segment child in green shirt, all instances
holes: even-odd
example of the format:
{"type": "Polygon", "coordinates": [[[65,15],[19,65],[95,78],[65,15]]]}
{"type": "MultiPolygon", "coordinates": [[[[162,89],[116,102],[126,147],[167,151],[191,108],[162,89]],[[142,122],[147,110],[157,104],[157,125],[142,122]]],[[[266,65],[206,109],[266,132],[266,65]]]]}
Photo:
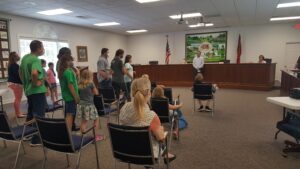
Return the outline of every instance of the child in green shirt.
{"type": "Polygon", "coordinates": [[[69,129],[71,131],[74,118],[76,116],[77,108],[77,104],[78,104],[80,100],[79,98],[77,81],[76,77],[74,73],[70,67],[71,64],[73,59],[70,55],[64,55],[60,60],[58,75],[60,82],[62,96],[65,102],[65,107],[66,121],[69,129]]]}

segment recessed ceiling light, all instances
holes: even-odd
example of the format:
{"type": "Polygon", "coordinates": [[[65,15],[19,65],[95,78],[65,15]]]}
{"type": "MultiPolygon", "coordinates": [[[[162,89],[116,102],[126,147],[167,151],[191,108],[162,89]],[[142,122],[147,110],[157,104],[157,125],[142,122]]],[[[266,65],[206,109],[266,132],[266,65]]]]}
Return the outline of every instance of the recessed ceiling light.
{"type": "Polygon", "coordinates": [[[45,15],[58,15],[63,14],[72,13],[72,11],[61,8],[57,9],[56,9],[44,11],[37,12],[37,13],[45,15]]]}
{"type": "Polygon", "coordinates": [[[148,3],[160,1],[161,0],[136,0],[137,2],[142,3],[148,3]]]}
{"type": "Polygon", "coordinates": [[[203,15],[200,13],[190,13],[188,14],[181,14],[168,16],[172,19],[180,19],[181,17],[184,18],[201,17],[203,15]]]}
{"type": "Polygon", "coordinates": [[[190,28],[202,27],[206,25],[203,23],[199,23],[194,25],[189,25],[190,28]]]}
{"type": "Polygon", "coordinates": [[[147,32],[147,30],[143,29],[139,30],[131,30],[125,31],[128,33],[140,33],[147,32]]]}
{"type": "Polygon", "coordinates": [[[205,27],[210,27],[215,25],[212,23],[199,23],[194,25],[189,25],[190,28],[205,27]]]}
{"type": "Polygon", "coordinates": [[[300,2],[292,2],[290,3],[282,3],[277,5],[277,8],[282,8],[291,7],[295,7],[300,6],[300,2]]]}
{"type": "Polygon", "coordinates": [[[98,23],[93,25],[98,26],[102,27],[105,26],[109,26],[120,25],[120,23],[114,22],[107,22],[105,23],[98,23]]]}
{"type": "Polygon", "coordinates": [[[205,26],[208,27],[214,26],[214,24],[212,23],[206,23],[205,26]]]}
{"type": "Polygon", "coordinates": [[[274,17],[269,20],[271,21],[275,21],[288,20],[295,20],[300,19],[300,16],[292,16],[290,17],[274,17]]]}

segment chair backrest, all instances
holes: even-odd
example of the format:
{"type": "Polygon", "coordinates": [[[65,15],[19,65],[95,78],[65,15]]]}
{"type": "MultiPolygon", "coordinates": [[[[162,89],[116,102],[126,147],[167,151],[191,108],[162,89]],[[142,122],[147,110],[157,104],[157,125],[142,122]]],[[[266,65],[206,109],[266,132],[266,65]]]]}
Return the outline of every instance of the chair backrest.
{"type": "Polygon", "coordinates": [[[105,115],[105,110],[103,98],[101,95],[96,95],[98,96],[94,96],[94,104],[97,110],[99,116],[101,116],[105,115]]]}
{"type": "Polygon", "coordinates": [[[108,127],[108,128],[110,136],[110,140],[112,145],[113,156],[117,159],[123,162],[135,164],[140,165],[154,165],[155,163],[153,154],[153,150],[150,132],[148,127],[137,127],[123,126],[110,123],[109,122],[108,127]]]}
{"type": "Polygon", "coordinates": [[[193,89],[194,89],[193,96],[194,94],[194,99],[201,99],[205,100],[208,99],[212,99],[213,97],[212,84],[208,83],[205,83],[201,84],[194,84],[193,89]]]}
{"type": "Polygon", "coordinates": [[[115,101],[116,99],[116,97],[114,89],[112,87],[110,88],[100,88],[99,91],[100,95],[104,96],[103,97],[104,102],[107,103],[111,103],[115,101]]]}
{"type": "Polygon", "coordinates": [[[35,116],[38,129],[42,142],[44,146],[45,147],[49,149],[61,152],[70,152],[70,153],[74,152],[74,149],[71,137],[71,135],[68,129],[66,124],[65,119],[52,119],[46,118],[36,117],[35,116]]]}
{"type": "Polygon", "coordinates": [[[151,98],[151,110],[153,110],[158,116],[162,124],[163,123],[168,123],[170,122],[169,107],[169,102],[167,98],[151,98]]]}
{"type": "Polygon", "coordinates": [[[1,111],[0,112],[0,138],[6,139],[9,140],[15,140],[15,137],[11,129],[11,127],[8,121],[8,119],[6,113],[7,112],[1,111]]]}
{"type": "Polygon", "coordinates": [[[172,88],[164,88],[164,95],[169,99],[169,103],[172,104],[173,104],[173,97],[172,92],[172,88]]]}

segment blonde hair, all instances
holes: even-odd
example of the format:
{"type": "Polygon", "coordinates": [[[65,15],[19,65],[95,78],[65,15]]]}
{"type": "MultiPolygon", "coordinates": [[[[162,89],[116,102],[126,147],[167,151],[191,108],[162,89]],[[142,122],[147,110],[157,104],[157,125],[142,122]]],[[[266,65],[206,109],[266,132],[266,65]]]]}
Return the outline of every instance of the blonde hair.
{"type": "Polygon", "coordinates": [[[149,79],[149,75],[148,74],[144,74],[140,77],[144,78],[149,79]]]}
{"type": "Polygon", "coordinates": [[[153,90],[152,94],[152,98],[165,98],[164,91],[164,89],[163,88],[158,86],[159,87],[155,87],[153,90]]]}
{"type": "Polygon", "coordinates": [[[133,103],[135,111],[137,114],[137,118],[138,120],[142,120],[143,119],[145,115],[144,108],[148,101],[148,99],[150,91],[151,88],[149,79],[143,78],[137,78],[139,79],[135,79],[132,83],[131,90],[132,93],[131,94],[133,99],[133,103]]]}
{"type": "Polygon", "coordinates": [[[88,70],[83,70],[85,71],[82,71],[78,85],[79,88],[81,89],[86,88],[87,85],[91,83],[93,83],[93,74],[92,72],[88,70]]]}
{"type": "Polygon", "coordinates": [[[195,81],[202,81],[204,77],[203,76],[201,73],[198,73],[195,77],[195,81]]]}

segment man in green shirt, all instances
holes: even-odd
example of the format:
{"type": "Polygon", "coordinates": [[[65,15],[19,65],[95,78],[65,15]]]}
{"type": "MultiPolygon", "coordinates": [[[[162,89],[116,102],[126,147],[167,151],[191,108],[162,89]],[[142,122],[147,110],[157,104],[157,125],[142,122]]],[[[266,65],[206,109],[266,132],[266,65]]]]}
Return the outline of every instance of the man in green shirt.
{"type": "MultiPolygon", "coordinates": [[[[31,120],[36,116],[44,117],[45,113],[46,105],[47,105],[45,93],[47,92],[47,90],[45,86],[45,75],[42,68],[41,61],[38,57],[43,55],[44,53],[44,48],[42,42],[38,41],[39,40],[35,40],[30,43],[30,47],[31,53],[24,56],[23,57],[21,61],[20,69],[19,73],[22,81],[24,90],[27,97],[28,104],[27,121],[31,120]]],[[[36,135],[32,138],[31,142],[31,146],[41,145],[40,138],[36,135]]]]}

